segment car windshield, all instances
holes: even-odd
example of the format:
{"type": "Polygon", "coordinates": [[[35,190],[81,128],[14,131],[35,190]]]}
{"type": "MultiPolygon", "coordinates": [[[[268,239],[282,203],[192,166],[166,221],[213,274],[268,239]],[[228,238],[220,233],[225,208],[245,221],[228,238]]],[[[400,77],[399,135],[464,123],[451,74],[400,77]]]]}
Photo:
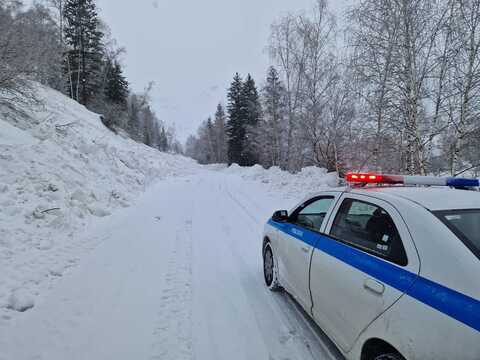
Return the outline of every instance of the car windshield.
{"type": "Polygon", "coordinates": [[[461,210],[439,211],[434,213],[463,241],[476,255],[480,257],[480,209],[473,209],[471,210],[461,210]]]}

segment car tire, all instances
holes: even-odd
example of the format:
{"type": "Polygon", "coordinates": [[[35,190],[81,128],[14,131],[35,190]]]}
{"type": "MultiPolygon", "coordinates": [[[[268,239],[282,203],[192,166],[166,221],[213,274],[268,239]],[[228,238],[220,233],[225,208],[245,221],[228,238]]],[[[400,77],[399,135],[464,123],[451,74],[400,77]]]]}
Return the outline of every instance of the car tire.
{"type": "Polygon", "coordinates": [[[269,290],[274,291],[281,291],[281,286],[278,279],[278,273],[277,262],[271,245],[268,241],[264,246],[263,253],[263,261],[264,277],[265,283],[269,290]]]}
{"type": "Polygon", "coordinates": [[[371,360],[406,360],[400,355],[395,353],[392,353],[388,354],[384,354],[377,356],[371,360]]]}

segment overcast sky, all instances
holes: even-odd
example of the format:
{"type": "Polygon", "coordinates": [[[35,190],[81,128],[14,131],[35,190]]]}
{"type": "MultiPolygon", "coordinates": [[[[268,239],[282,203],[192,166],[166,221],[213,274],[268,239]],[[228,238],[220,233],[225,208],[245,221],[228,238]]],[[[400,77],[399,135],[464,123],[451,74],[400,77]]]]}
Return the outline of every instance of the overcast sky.
{"type": "MultiPolygon", "coordinates": [[[[215,111],[216,105],[219,101],[224,102],[227,88],[235,72],[240,72],[243,76],[250,72],[260,86],[270,61],[265,50],[270,32],[270,25],[276,18],[289,11],[300,11],[311,7],[314,0],[140,0],[130,1],[108,0],[98,0],[101,16],[111,28],[113,37],[128,50],[123,57],[127,77],[134,91],[140,91],[151,81],[156,82],[152,97],[155,111],[161,120],[175,125],[179,139],[184,142],[189,134],[195,133],[199,124],[215,111]]],[[[330,4],[335,11],[341,13],[347,0],[331,0],[330,4]]]]}

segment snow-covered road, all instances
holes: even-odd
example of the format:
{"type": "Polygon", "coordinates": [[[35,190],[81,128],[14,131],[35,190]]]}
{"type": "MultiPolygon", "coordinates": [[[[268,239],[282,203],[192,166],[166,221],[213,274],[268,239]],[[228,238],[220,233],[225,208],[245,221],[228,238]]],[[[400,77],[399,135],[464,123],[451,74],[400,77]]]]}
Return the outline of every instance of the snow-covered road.
{"type": "Polygon", "coordinates": [[[166,180],[153,187],[132,207],[118,212],[98,225],[94,233],[105,240],[72,271],[61,279],[45,297],[38,300],[34,308],[22,314],[8,325],[0,328],[0,360],[123,360],[159,359],[170,360],[196,359],[201,360],[240,360],[333,359],[337,357],[330,343],[312,326],[288,295],[270,293],[263,285],[261,258],[261,233],[264,222],[275,208],[291,207],[291,202],[268,193],[261,184],[221,172],[204,170],[195,176],[166,180]]]}

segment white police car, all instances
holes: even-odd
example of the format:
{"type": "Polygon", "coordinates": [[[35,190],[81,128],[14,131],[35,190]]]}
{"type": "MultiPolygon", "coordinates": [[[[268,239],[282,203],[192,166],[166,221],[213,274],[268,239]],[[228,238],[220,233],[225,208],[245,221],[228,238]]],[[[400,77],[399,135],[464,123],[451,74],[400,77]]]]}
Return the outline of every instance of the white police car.
{"type": "Polygon", "coordinates": [[[479,187],[479,180],[363,174],[348,174],[347,181],[363,185],[373,183],[391,186],[363,186],[322,192],[298,205],[290,214],[286,211],[277,211],[265,227],[263,246],[264,273],[266,285],[272,290],[285,289],[295,298],[334,342],[347,359],[356,360],[436,360],[449,359],[480,360],[480,192],[459,190],[450,187],[479,187]],[[434,185],[429,187],[397,186],[392,184],[417,185],[434,185]]]}

